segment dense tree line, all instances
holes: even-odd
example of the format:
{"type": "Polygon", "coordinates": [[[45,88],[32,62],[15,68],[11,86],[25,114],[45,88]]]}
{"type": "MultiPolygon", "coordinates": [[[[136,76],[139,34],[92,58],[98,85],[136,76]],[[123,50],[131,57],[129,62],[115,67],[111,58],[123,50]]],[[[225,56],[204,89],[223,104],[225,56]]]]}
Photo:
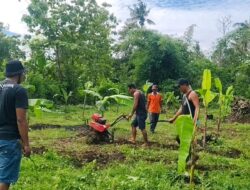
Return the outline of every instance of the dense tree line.
{"type": "Polygon", "coordinates": [[[199,88],[203,69],[207,68],[211,70],[213,74],[221,79],[226,89],[230,84],[234,86],[236,94],[250,99],[250,25],[248,21],[236,24],[234,29],[218,41],[211,58],[207,58],[201,51],[198,42],[192,39],[195,25],[190,26],[184,34],[184,38],[176,38],[147,29],[147,24],[155,24],[148,17],[149,10],[145,3],[141,1],[129,8],[130,12],[130,17],[126,22],[121,30],[117,31],[117,20],[115,16],[109,13],[107,9],[110,5],[106,3],[101,6],[93,0],[75,0],[70,3],[65,0],[32,0],[28,8],[28,14],[23,16],[23,20],[27,25],[31,34],[21,38],[17,36],[8,36],[4,34],[5,29],[1,23],[0,28],[0,60],[1,78],[3,78],[4,64],[11,59],[23,59],[28,70],[26,85],[30,91],[30,96],[34,98],[45,98],[52,99],[55,94],[61,93],[62,89],[68,92],[72,91],[74,96],[72,103],[78,103],[83,101],[82,91],[86,82],[90,80],[101,94],[107,94],[107,89],[114,87],[125,91],[127,83],[134,82],[140,87],[147,80],[160,85],[162,91],[173,91],[176,80],[182,77],[187,78],[192,82],[194,88],[199,88]],[[21,49],[27,49],[23,53],[21,49]]]}

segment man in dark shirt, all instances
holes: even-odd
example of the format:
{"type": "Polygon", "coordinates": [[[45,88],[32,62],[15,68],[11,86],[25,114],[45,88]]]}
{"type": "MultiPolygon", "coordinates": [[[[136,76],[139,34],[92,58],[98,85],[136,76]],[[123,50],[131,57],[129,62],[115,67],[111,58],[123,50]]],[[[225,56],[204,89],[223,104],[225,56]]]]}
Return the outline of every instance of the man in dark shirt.
{"type": "Polygon", "coordinates": [[[30,156],[31,150],[29,145],[28,130],[28,126],[26,116],[26,111],[28,107],[28,98],[26,90],[18,84],[24,81],[25,77],[24,72],[24,67],[20,61],[10,61],[6,66],[6,79],[0,83],[0,190],[8,190],[11,183],[15,183],[18,179],[19,174],[21,157],[22,153],[21,148],[21,141],[23,148],[24,156],[30,156]]]}
{"type": "MultiPolygon", "coordinates": [[[[191,88],[188,80],[184,79],[180,79],[178,83],[181,93],[183,93],[183,96],[180,108],[179,109],[174,116],[174,117],[168,120],[171,124],[172,123],[177,119],[179,115],[189,115],[192,117],[195,127],[197,124],[197,122],[199,114],[199,98],[197,94],[191,88]]],[[[178,136],[176,138],[177,142],[180,143],[180,140],[178,136]]]]}
{"type": "Polygon", "coordinates": [[[183,97],[181,105],[179,109],[173,118],[169,119],[169,122],[172,123],[177,119],[179,115],[188,115],[190,114],[192,116],[195,126],[197,123],[199,112],[199,98],[197,94],[191,88],[188,80],[184,79],[180,79],[178,83],[181,93],[183,93],[183,97]]]}
{"type": "Polygon", "coordinates": [[[143,146],[148,146],[148,142],[146,128],[145,130],[146,124],[145,122],[147,118],[146,102],[146,98],[144,94],[140,91],[138,90],[134,84],[130,84],[129,86],[128,84],[128,90],[131,95],[133,95],[134,99],[134,103],[133,108],[131,113],[128,117],[130,120],[133,116],[135,112],[135,117],[132,122],[132,136],[130,140],[130,142],[135,143],[136,141],[137,128],[138,126],[141,131],[144,139],[144,143],[143,146]]]}

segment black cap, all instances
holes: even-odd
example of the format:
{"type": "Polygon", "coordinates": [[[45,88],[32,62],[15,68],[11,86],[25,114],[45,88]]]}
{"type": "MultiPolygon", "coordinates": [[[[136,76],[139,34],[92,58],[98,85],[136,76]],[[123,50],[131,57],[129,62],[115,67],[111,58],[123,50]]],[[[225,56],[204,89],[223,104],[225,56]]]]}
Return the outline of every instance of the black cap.
{"type": "Polygon", "coordinates": [[[183,85],[187,85],[188,86],[189,85],[189,81],[185,79],[179,79],[177,87],[178,86],[179,87],[183,85]]]}
{"type": "Polygon", "coordinates": [[[6,72],[5,70],[6,77],[11,77],[19,75],[25,72],[25,70],[21,62],[17,60],[13,60],[15,61],[10,61],[6,66],[6,72]]]}

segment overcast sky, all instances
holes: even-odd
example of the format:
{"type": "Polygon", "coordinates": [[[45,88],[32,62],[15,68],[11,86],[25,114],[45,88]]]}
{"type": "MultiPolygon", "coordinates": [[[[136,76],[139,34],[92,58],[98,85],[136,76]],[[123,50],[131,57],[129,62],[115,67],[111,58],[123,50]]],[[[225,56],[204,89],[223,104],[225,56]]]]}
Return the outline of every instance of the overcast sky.
{"type": "MultiPolygon", "coordinates": [[[[149,18],[157,24],[147,27],[157,30],[164,34],[167,34],[177,36],[182,36],[188,26],[196,23],[195,33],[194,35],[195,39],[199,41],[202,48],[205,51],[211,50],[217,38],[221,37],[221,34],[218,29],[218,19],[230,15],[233,23],[238,22],[242,22],[250,19],[250,0],[145,0],[151,10],[149,18]]],[[[9,26],[10,31],[21,34],[25,34],[27,31],[26,25],[21,20],[22,15],[26,13],[26,9],[29,3],[29,0],[21,0],[21,3],[17,0],[0,0],[0,21],[9,26]]],[[[128,6],[136,3],[136,0],[96,0],[100,3],[105,1],[113,6],[109,10],[114,13],[117,18],[123,23],[129,16],[128,6]]]]}

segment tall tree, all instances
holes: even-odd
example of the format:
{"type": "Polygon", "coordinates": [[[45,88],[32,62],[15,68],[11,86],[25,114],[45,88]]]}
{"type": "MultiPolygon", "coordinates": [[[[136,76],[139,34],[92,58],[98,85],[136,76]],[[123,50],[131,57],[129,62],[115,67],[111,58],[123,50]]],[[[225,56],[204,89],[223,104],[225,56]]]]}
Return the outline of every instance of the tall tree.
{"type": "Polygon", "coordinates": [[[148,19],[147,18],[149,14],[150,10],[151,9],[147,9],[147,7],[146,3],[141,0],[138,0],[137,4],[135,4],[131,7],[129,7],[130,13],[131,18],[127,20],[130,22],[139,24],[140,27],[144,27],[145,25],[145,23],[150,24],[155,24],[152,20],[148,19]]]}
{"type": "Polygon", "coordinates": [[[224,72],[223,76],[220,77],[226,85],[225,84],[226,88],[232,84],[233,84],[235,90],[235,94],[249,98],[250,97],[249,78],[250,72],[249,74],[250,68],[249,60],[250,52],[250,25],[248,21],[244,21],[246,22],[238,23],[234,24],[235,29],[228,33],[222,38],[218,42],[215,50],[212,56],[213,61],[220,66],[219,70],[223,73],[224,72]],[[242,88],[243,85],[246,88],[242,88]]]}
{"type": "MultiPolygon", "coordinates": [[[[98,6],[95,0],[73,0],[69,4],[67,0],[32,0],[28,8],[28,14],[24,15],[23,19],[29,27],[30,32],[37,35],[39,40],[43,40],[43,48],[45,59],[55,64],[56,72],[56,79],[60,84],[64,88],[68,91],[75,91],[78,87],[83,85],[85,81],[90,80],[97,84],[101,79],[110,77],[112,69],[111,65],[112,61],[111,47],[112,39],[110,34],[116,25],[116,20],[114,16],[110,14],[105,8],[98,6]],[[79,77],[83,80],[83,84],[80,83],[79,77]]],[[[42,50],[39,48],[32,48],[33,54],[35,56],[35,50],[42,50]]]]}
{"type": "MultiPolygon", "coordinates": [[[[219,19],[218,20],[218,29],[222,34],[222,39],[224,40],[221,40],[220,45],[222,47],[227,45],[227,38],[225,37],[229,30],[232,25],[231,16],[225,16],[219,19]]],[[[224,56],[223,53],[223,48],[219,48],[221,49],[218,49],[217,54],[217,62],[220,66],[222,64],[224,56]]]]}
{"type": "Polygon", "coordinates": [[[237,44],[235,44],[236,46],[234,47],[238,48],[244,52],[250,52],[250,19],[249,21],[245,20],[247,21],[240,23],[235,23],[234,26],[238,28],[238,31],[241,35],[241,39],[239,39],[237,44]]]}
{"type": "Polygon", "coordinates": [[[250,27],[249,27],[247,22],[243,23],[238,23],[234,26],[238,26],[237,28],[229,33],[218,41],[217,45],[212,57],[214,61],[220,65],[236,65],[236,66],[248,59],[250,52],[250,27]]]}
{"type": "Polygon", "coordinates": [[[189,62],[189,57],[188,52],[184,43],[180,40],[171,38],[171,37],[162,35],[156,32],[142,28],[138,28],[140,29],[135,29],[129,32],[124,40],[119,44],[118,49],[119,60],[121,61],[121,65],[127,65],[127,71],[124,72],[129,74],[130,78],[126,79],[136,81],[139,85],[143,84],[147,80],[159,84],[168,79],[177,79],[186,74],[185,70],[186,66],[189,62]]]}
{"type": "Polygon", "coordinates": [[[224,37],[229,30],[232,25],[232,23],[231,16],[225,16],[219,19],[218,20],[218,28],[220,32],[221,32],[224,37]]]}
{"type": "Polygon", "coordinates": [[[24,52],[20,49],[21,43],[19,36],[12,36],[6,35],[6,31],[9,29],[3,25],[4,24],[0,22],[0,79],[1,81],[4,77],[4,75],[3,73],[4,67],[3,67],[5,63],[6,62],[12,59],[20,59],[25,58],[25,56],[24,52]]]}
{"type": "Polygon", "coordinates": [[[4,61],[5,60],[16,59],[20,59],[25,57],[23,50],[22,52],[19,46],[21,46],[21,42],[19,38],[19,36],[10,36],[6,35],[6,31],[9,29],[3,25],[4,24],[0,22],[0,63],[4,61]]]}
{"type": "Polygon", "coordinates": [[[199,42],[197,41],[193,38],[195,29],[198,26],[195,24],[193,24],[189,26],[184,33],[183,40],[185,44],[186,44],[189,51],[193,53],[194,56],[199,57],[204,57],[204,56],[200,48],[199,42]]]}

